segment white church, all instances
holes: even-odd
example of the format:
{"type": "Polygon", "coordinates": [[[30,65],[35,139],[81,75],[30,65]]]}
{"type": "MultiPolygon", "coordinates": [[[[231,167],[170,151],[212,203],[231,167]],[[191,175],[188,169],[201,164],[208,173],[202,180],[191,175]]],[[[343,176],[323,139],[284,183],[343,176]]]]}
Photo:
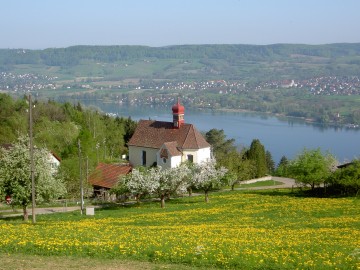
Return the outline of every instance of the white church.
{"type": "Polygon", "coordinates": [[[157,165],[166,168],[172,168],[178,166],[183,162],[187,160],[194,163],[200,163],[209,160],[211,155],[211,146],[194,126],[194,125],[185,123],[184,118],[185,109],[178,100],[176,105],[172,106],[173,118],[173,122],[169,122],[149,120],[140,120],[134,133],[128,144],[129,150],[129,162],[133,167],[140,166],[150,166],[157,165]]]}

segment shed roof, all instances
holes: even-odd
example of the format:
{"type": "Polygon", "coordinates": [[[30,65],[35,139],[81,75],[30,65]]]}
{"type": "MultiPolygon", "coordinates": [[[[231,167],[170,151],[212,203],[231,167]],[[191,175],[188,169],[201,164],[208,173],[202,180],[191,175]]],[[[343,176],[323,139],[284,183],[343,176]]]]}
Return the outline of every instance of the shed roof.
{"type": "Polygon", "coordinates": [[[106,188],[110,188],[114,187],[117,183],[121,175],[125,175],[129,173],[131,171],[132,167],[128,164],[111,164],[99,163],[95,170],[89,177],[89,183],[94,186],[97,186],[106,188]]]}

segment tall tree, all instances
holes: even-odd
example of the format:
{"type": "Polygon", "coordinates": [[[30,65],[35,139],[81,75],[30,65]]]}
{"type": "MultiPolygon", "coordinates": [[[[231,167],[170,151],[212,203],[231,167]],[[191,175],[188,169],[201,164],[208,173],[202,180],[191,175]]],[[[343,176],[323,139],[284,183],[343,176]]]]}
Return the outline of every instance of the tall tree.
{"type": "Polygon", "coordinates": [[[289,161],[286,156],[282,156],[277,167],[275,174],[278,176],[288,176],[288,171],[289,161]]]}
{"type": "Polygon", "coordinates": [[[213,152],[218,161],[219,160],[224,156],[231,152],[236,150],[236,148],[234,145],[235,140],[233,139],[226,139],[226,134],[225,136],[224,130],[212,129],[205,134],[205,138],[206,140],[212,147],[213,152]]]}
{"type": "MultiPolygon", "coordinates": [[[[29,146],[29,137],[20,137],[17,142],[9,150],[1,150],[3,151],[0,158],[0,190],[3,195],[11,196],[12,202],[13,204],[22,206],[24,220],[28,220],[28,216],[27,207],[32,200],[30,161],[29,146]]],[[[36,201],[38,202],[48,201],[54,198],[58,198],[66,193],[65,187],[61,180],[56,178],[51,172],[51,166],[48,160],[49,151],[43,148],[37,148],[34,152],[34,160],[35,170],[34,174],[35,178],[36,201]]]]}
{"type": "Polygon", "coordinates": [[[265,154],[266,156],[266,158],[267,170],[270,175],[274,173],[275,169],[275,163],[272,157],[271,152],[267,150],[265,154]]]}
{"type": "Polygon", "coordinates": [[[267,165],[266,154],[264,146],[262,145],[258,139],[254,139],[251,144],[249,149],[246,153],[246,158],[255,162],[255,171],[254,176],[257,177],[261,177],[266,175],[268,171],[267,165]]]}

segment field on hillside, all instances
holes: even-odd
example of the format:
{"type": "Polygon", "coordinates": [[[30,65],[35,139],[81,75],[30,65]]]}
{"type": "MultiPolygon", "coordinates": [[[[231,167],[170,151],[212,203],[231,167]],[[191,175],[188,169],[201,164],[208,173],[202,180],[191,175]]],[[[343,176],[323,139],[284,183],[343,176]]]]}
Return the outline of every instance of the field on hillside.
{"type": "Polygon", "coordinates": [[[153,202],[95,210],[95,216],[81,216],[78,212],[37,216],[37,225],[25,224],[18,219],[0,220],[0,253],[17,253],[43,255],[49,256],[54,255],[80,257],[150,261],[164,263],[175,263],[202,266],[210,265],[228,269],[360,269],[360,200],[353,198],[309,198],[297,196],[287,191],[269,191],[247,192],[236,191],[213,193],[210,197],[210,202],[206,204],[203,196],[178,198],[167,202],[165,210],[160,208],[159,203],[153,202]]]}

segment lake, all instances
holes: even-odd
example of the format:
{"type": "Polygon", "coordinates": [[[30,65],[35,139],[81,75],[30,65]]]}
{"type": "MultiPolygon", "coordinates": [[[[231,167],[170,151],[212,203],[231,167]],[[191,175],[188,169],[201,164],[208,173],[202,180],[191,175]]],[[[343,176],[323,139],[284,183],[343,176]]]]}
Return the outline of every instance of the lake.
{"type": "MultiPolygon", "coordinates": [[[[259,139],[266,149],[270,151],[276,164],[284,154],[288,159],[292,159],[305,148],[312,149],[320,147],[323,152],[328,151],[335,156],[340,163],[344,163],[360,156],[360,130],[356,129],[344,128],[325,127],[317,124],[307,123],[299,119],[280,118],[256,113],[238,112],[219,112],[198,110],[185,109],[185,122],[194,124],[198,130],[206,132],[213,128],[219,129],[223,129],[228,139],[232,138],[235,139],[237,145],[249,147],[253,139],[259,139]]],[[[164,121],[172,121],[172,116],[171,105],[168,109],[162,108],[157,108],[146,106],[130,106],[104,103],[97,101],[83,102],[84,105],[88,106],[92,105],[98,107],[103,111],[107,113],[113,113],[120,116],[126,117],[130,116],[134,120],[145,119],[149,119],[164,121]]]]}

